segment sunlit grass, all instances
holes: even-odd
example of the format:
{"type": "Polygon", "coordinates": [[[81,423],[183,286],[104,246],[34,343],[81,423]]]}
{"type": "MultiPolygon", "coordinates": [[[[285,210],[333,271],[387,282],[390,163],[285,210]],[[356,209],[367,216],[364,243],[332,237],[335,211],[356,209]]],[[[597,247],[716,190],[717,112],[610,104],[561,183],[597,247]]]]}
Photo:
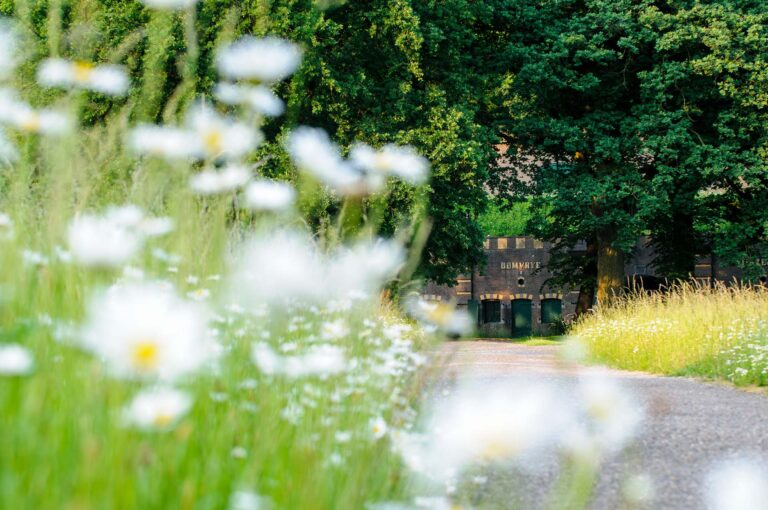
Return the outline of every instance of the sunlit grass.
{"type": "MultiPolygon", "coordinates": [[[[768,293],[761,287],[733,287],[719,286],[713,289],[686,284],[674,287],[663,293],[629,295],[608,307],[601,307],[577,323],[571,332],[585,341],[594,359],[618,368],[668,374],[694,373],[712,377],[723,377],[739,382],[748,382],[734,370],[740,359],[738,352],[750,345],[768,345],[768,329],[764,319],[768,314],[768,293]]],[[[751,382],[762,383],[762,378],[751,382]]]]}

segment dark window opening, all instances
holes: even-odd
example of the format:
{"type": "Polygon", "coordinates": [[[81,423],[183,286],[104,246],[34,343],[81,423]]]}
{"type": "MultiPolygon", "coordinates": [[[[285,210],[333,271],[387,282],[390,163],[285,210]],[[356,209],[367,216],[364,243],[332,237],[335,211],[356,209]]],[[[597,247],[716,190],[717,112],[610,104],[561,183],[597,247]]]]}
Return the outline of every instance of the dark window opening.
{"type": "Polygon", "coordinates": [[[496,323],[501,322],[501,302],[498,300],[484,300],[482,303],[482,319],[484,323],[496,323]]]}
{"type": "Polygon", "coordinates": [[[545,299],[541,301],[541,320],[542,324],[555,324],[561,321],[562,315],[562,303],[560,299],[545,299]]]}

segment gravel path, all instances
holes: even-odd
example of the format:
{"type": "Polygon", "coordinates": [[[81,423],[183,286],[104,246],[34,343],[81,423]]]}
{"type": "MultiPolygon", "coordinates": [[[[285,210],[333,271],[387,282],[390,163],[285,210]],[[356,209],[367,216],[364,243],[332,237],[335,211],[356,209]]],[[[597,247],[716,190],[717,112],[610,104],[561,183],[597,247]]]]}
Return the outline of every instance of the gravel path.
{"type": "MultiPolygon", "coordinates": [[[[440,384],[448,387],[462,381],[485,384],[543,381],[556,385],[564,392],[570,392],[579,373],[603,373],[617,379],[645,404],[647,417],[637,442],[623,454],[607,463],[602,470],[596,497],[590,508],[603,509],[629,508],[621,501],[620,488],[627,474],[642,472],[652,476],[655,489],[655,499],[648,507],[670,509],[698,509],[704,507],[702,497],[706,472],[713,463],[725,457],[751,453],[768,459],[768,399],[765,395],[738,390],[719,384],[703,383],[692,379],[665,377],[564,363],[557,358],[557,346],[528,346],[489,341],[448,342],[440,351],[444,366],[440,384]]],[[[487,498],[498,498],[498,508],[539,508],[557,472],[556,462],[552,459],[552,464],[526,473],[492,473],[486,485],[487,498]]]]}

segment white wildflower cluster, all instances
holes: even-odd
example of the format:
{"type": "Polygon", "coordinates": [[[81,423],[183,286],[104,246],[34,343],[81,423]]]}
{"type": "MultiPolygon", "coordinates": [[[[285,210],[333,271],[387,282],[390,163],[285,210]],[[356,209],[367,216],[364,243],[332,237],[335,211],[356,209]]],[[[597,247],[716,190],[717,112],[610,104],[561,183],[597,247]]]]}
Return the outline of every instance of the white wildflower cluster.
{"type": "Polygon", "coordinates": [[[71,254],[76,262],[85,266],[104,267],[118,267],[128,262],[140,249],[147,238],[166,234],[173,229],[173,220],[165,217],[156,218],[147,216],[140,208],[134,205],[111,206],[102,215],[84,214],[75,217],[70,223],[68,233],[68,243],[71,254]]]}
{"type": "Polygon", "coordinates": [[[768,381],[768,321],[760,317],[744,317],[732,321],[726,325],[713,327],[703,342],[711,341],[719,345],[731,346],[718,353],[719,366],[721,366],[722,376],[737,384],[752,384],[765,385],[768,381]]]}

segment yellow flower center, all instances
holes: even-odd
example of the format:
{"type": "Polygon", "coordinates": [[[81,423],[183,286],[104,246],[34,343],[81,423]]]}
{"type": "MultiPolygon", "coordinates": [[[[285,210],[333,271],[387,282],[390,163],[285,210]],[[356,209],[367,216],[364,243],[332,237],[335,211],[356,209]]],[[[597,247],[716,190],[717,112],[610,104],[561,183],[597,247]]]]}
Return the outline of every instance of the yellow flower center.
{"type": "Polygon", "coordinates": [[[84,82],[88,80],[91,76],[94,66],[92,63],[84,61],[75,61],[73,64],[73,73],[75,81],[80,82],[84,82]]]}
{"type": "Polygon", "coordinates": [[[22,131],[29,132],[38,132],[41,127],[41,120],[39,114],[32,112],[24,118],[19,126],[22,131]]]}
{"type": "Polygon", "coordinates": [[[173,418],[170,414],[163,413],[159,413],[154,417],[153,423],[156,427],[161,428],[168,426],[172,422],[173,418]]]}
{"type": "Polygon", "coordinates": [[[219,131],[214,129],[214,130],[207,131],[203,137],[203,143],[209,153],[214,154],[219,154],[222,150],[222,133],[219,131]]]}
{"type": "Polygon", "coordinates": [[[429,321],[435,324],[440,325],[445,325],[450,319],[453,311],[451,307],[446,305],[435,304],[433,309],[428,311],[427,317],[429,321]]]}
{"type": "Polygon", "coordinates": [[[132,359],[134,366],[143,371],[151,370],[157,366],[159,351],[157,343],[150,339],[147,339],[137,342],[132,351],[132,359]]]}

